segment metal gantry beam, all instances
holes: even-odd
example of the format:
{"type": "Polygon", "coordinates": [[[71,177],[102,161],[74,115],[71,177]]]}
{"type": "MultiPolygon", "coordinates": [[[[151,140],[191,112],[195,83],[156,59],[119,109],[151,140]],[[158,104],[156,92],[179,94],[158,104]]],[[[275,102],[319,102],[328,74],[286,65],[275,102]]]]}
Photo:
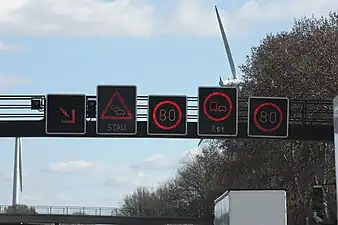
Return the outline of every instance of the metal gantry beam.
{"type": "MultiPolygon", "coordinates": [[[[62,137],[95,138],[159,138],[208,139],[210,137],[197,134],[198,106],[198,97],[187,97],[187,135],[175,136],[169,134],[163,136],[149,135],[147,131],[147,118],[148,96],[137,96],[137,131],[136,135],[100,135],[96,133],[96,114],[92,115],[87,119],[85,134],[78,135],[76,134],[61,135],[57,134],[47,134],[45,131],[45,96],[41,95],[11,95],[13,96],[0,95],[0,137],[62,137]]],[[[290,100],[289,113],[289,134],[287,139],[296,140],[333,141],[333,124],[332,101],[302,100],[290,100]]],[[[245,139],[250,138],[247,134],[248,110],[248,98],[240,98],[238,101],[238,128],[239,134],[231,139],[245,139]]],[[[87,95],[87,103],[91,101],[96,101],[96,95],[87,95]]]]}
{"type": "MultiPolygon", "coordinates": [[[[44,108],[45,96],[41,95],[14,95],[10,96],[4,95],[0,95],[0,120],[24,119],[27,118],[39,120],[44,119],[44,108]],[[32,110],[31,101],[34,99],[40,99],[42,103],[40,110],[32,110]]],[[[290,100],[290,116],[289,120],[290,124],[300,124],[307,125],[311,124],[318,125],[332,125],[333,121],[332,105],[332,101],[323,100],[290,100]]],[[[137,99],[138,102],[137,107],[137,119],[146,119],[147,117],[148,96],[138,96],[137,99]]],[[[188,97],[188,104],[187,108],[188,112],[188,121],[197,121],[197,115],[198,105],[197,107],[198,97],[188,97]]],[[[247,118],[248,102],[248,98],[239,98],[239,122],[246,122],[247,118]]],[[[96,100],[96,95],[87,95],[87,100],[96,100]]]]}

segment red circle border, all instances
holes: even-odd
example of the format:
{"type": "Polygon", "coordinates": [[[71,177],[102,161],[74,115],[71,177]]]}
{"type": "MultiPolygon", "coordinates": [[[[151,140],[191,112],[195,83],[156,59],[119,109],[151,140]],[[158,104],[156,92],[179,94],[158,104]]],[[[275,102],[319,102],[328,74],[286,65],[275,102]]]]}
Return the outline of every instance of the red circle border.
{"type": "Polygon", "coordinates": [[[273,132],[277,130],[281,127],[283,120],[283,113],[280,107],[273,103],[269,102],[261,104],[255,109],[253,117],[253,121],[255,125],[260,131],[269,133],[273,132]],[[271,107],[275,108],[278,112],[280,117],[280,119],[277,125],[274,127],[270,129],[267,129],[261,126],[258,121],[257,118],[258,111],[264,107],[271,107]]]}
{"type": "Polygon", "coordinates": [[[155,106],[153,111],[152,116],[154,122],[157,127],[163,130],[172,130],[178,127],[182,120],[182,111],[178,104],[176,102],[169,100],[164,100],[166,101],[162,101],[155,106]],[[158,109],[163,105],[166,105],[164,104],[169,104],[173,106],[177,109],[179,116],[178,114],[178,119],[173,125],[169,126],[164,126],[157,120],[156,115],[158,109]]]}
{"type": "Polygon", "coordinates": [[[233,110],[233,104],[231,98],[226,94],[222,92],[212,92],[214,93],[210,93],[205,99],[203,105],[203,110],[206,116],[211,120],[216,122],[220,122],[226,120],[231,114],[233,110]],[[214,96],[219,96],[217,95],[224,97],[227,101],[229,105],[229,109],[228,113],[224,116],[219,118],[214,117],[209,114],[207,110],[207,103],[210,98],[214,96]]]}

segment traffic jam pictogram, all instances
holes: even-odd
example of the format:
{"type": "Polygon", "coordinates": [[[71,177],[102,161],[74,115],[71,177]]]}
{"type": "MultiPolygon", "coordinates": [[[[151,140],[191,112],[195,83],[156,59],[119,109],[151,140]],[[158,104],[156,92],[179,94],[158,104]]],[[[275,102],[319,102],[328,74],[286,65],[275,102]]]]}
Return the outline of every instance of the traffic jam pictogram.
{"type": "Polygon", "coordinates": [[[233,87],[220,88],[214,87],[199,87],[198,92],[198,121],[197,132],[199,136],[237,136],[238,130],[237,126],[238,100],[238,93],[237,88],[233,87]]]}
{"type": "Polygon", "coordinates": [[[131,120],[134,118],[133,117],[129,109],[124,100],[121,96],[119,92],[120,91],[115,91],[112,96],[108,103],[107,103],[105,108],[101,114],[100,117],[102,120],[131,120]]]}
{"type": "Polygon", "coordinates": [[[137,117],[136,113],[137,95],[137,91],[136,86],[115,86],[101,85],[97,87],[98,108],[97,121],[96,119],[97,127],[97,133],[107,135],[120,135],[118,134],[135,135],[137,132],[137,117]]]}

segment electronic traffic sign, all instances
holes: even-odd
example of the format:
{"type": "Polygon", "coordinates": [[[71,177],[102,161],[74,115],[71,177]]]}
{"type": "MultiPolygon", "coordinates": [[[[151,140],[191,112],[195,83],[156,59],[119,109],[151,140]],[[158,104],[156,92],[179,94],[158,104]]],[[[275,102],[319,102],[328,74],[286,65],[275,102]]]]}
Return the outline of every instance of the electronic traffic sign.
{"type": "Polygon", "coordinates": [[[130,86],[98,85],[97,88],[97,109],[96,130],[97,134],[108,135],[135,135],[137,132],[137,90],[136,86],[130,86]]]}
{"type": "Polygon", "coordinates": [[[288,137],[289,119],[289,99],[285,97],[249,97],[248,118],[248,137],[255,137],[286,138],[288,137]]]}
{"type": "Polygon", "coordinates": [[[197,132],[199,136],[237,136],[238,132],[238,91],[236,87],[198,87],[198,121],[197,132]]]}
{"type": "Polygon", "coordinates": [[[86,134],[86,95],[54,94],[48,94],[46,99],[45,116],[45,130],[47,134],[86,134]]]}
{"type": "Polygon", "coordinates": [[[148,123],[147,128],[148,134],[153,135],[181,135],[183,136],[187,134],[187,96],[148,96],[148,123]]]}

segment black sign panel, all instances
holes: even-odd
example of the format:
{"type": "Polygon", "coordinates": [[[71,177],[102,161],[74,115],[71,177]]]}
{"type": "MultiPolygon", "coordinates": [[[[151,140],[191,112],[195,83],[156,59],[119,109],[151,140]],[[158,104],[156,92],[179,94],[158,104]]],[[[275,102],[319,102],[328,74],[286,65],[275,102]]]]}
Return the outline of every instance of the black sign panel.
{"type": "Polygon", "coordinates": [[[187,96],[149,96],[148,105],[148,134],[153,135],[168,135],[166,134],[175,135],[183,135],[183,136],[187,134],[187,96]]]}
{"type": "Polygon", "coordinates": [[[199,87],[198,92],[198,121],[197,132],[199,136],[237,136],[238,132],[238,91],[236,87],[199,87]]]}
{"type": "Polygon", "coordinates": [[[97,109],[96,130],[97,134],[108,135],[135,135],[137,132],[137,90],[136,86],[124,86],[102,85],[98,85],[97,88],[97,109]]]}
{"type": "Polygon", "coordinates": [[[82,134],[86,133],[86,95],[77,95],[55,94],[48,94],[46,99],[45,118],[46,134],[82,134]]]}
{"type": "Polygon", "coordinates": [[[258,137],[281,138],[288,138],[289,118],[289,99],[281,97],[249,97],[248,122],[248,137],[258,137]]]}

